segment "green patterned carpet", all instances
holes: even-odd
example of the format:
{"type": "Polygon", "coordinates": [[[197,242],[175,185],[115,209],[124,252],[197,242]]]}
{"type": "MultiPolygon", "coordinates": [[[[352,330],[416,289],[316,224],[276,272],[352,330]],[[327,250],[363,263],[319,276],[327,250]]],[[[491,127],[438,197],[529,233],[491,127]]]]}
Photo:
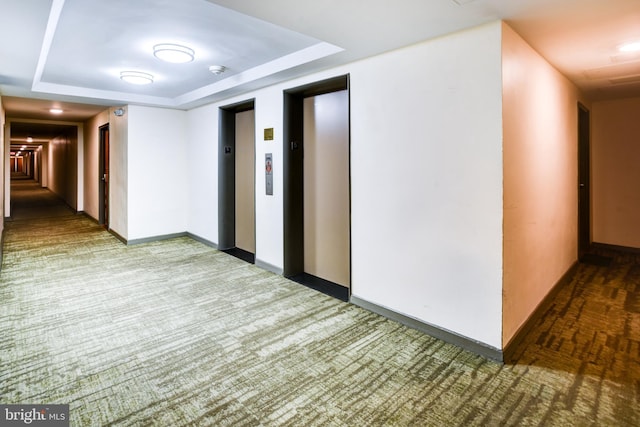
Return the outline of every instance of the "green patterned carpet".
{"type": "Polygon", "coordinates": [[[69,403],[72,426],[128,425],[183,426],[475,426],[530,425],[553,426],[640,426],[640,264],[636,257],[617,255],[610,268],[582,264],[574,281],[560,292],[544,318],[517,351],[515,364],[500,365],[366,311],[304,287],[185,237],[127,247],[91,220],[66,210],[52,195],[28,182],[15,183],[13,195],[14,216],[6,224],[3,265],[0,279],[0,403],[69,403]]]}

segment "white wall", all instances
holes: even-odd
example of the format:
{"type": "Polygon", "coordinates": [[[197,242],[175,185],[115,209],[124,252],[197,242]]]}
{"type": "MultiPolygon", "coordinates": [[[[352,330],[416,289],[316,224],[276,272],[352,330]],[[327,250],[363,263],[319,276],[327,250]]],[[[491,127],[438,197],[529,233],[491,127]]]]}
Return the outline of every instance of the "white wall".
{"type": "MultiPolygon", "coordinates": [[[[109,133],[110,138],[109,179],[109,228],[123,238],[128,239],[128,222],[129,212],[128,197],[129,192],[128,183],[128,163],[130,157],[128,153],[128,113],[120,117],[113,116],[113,109],[109,109],[110,122],[109,133]]],[[[150,172],[154,169],[149,165],[150,172]]]]}
{"type": "Polygon", "coordinates": [[[355,64],[351,71],[352,195],[352,294],[362,299],[497,348],[501,348],[502,234],[502,164],[500,23],[494,23],[407,48],[355,64]]]}
{"type": "MultiPolygon", "coordinates": [[[[250,99],[255,99],[256,201],[255,205],[256,219],[256,262],[270,265],[275,270],[283,270],[283,180],[282,163],[283,109],[283,90],[307,82],[307,78],[270,87],[238,97],[202,107],[187,112],[189,150],[192,154],[189,166],[188,192],[189,196],[189,232],[197,236],[217,244],[218,238],[218,123],[219,107],[233,104],[250,99]],[[266,153],[273,153],[273,168],[274,194],[269,197],[265,193],[264,159],[266,153]],[[264,141],[264,128],[274,128],[274,137],[272,141],[264,141]]],[[[317,78],[327,78],[325,73],[317,78]]]]}
{"type": "Polygon", "coordinates": [[[199,154],[190,166],[189,188],[199,198],[190,197],[189,231],[217,243],[217,107],[255,97],[256,135],[256,260],[279,268],[283,267],[283,177],[282,170],[283,90],[346,73],[351,74],[352,293],[359,298],[497,348],[501,346],[502,236],[502,163],[500,22],[491,24],[250,93],[230,100],[188,111],[189,150],[199,154]],[[267,152],[273,153],[274,196],[265,196],[263,160],[267,152]],[[274,128],[274,141],[263,141],[264,128],[274,128]]]}
{"type": "Polygon", "coordinates": [[[187,126],[186,142],[190,153],[187,177],[188,181],[186,191],[189,201],[188,210],[188,231],[193,234],[210,242],[218,244],[218,153],[217,149],[218,143],[218,105],[209,105],[189,111],[186,118],[187,126]]]}
{"type": "Polygon", "coordinates": [[[255,96],[256,157],[256,247],[256,262],[261,262],[277,268],[274,270],[282,270],[284,265],[284,248],[283,235],[284,231],[283,164],[283,90],[303,84],[299,79],[283,85],[270,87],[244,97],[246,99],[255,96]],[[273,195],[266,195],[265,166],[265,157],[266,153],[272,153],[273,181],[273,195]],[[264,131],[268,128],[274,128],[273,140],[264,141],[264,131]]]}
{"type": "Polygon", "coordinates": [[[85,122],[84,126],[83,163],[83,169],[82,173],[83,179],[84,208],[83,209],[86,214],[97,220],[99,219],[99,184],[100,180],[99,171],[99,127],[109,123],[109,110],[105,110],[85,122]]]}
{"type": "Polygon", "coordinates": [[[187,214],[188,198],[186,189],[188,168],[187,160],[190,156],[186,142],[186,112],[168,109],[146,107],[130,105],[127,112],[128,122],[128,240],[160,236],[187,231],[187,214]]]}

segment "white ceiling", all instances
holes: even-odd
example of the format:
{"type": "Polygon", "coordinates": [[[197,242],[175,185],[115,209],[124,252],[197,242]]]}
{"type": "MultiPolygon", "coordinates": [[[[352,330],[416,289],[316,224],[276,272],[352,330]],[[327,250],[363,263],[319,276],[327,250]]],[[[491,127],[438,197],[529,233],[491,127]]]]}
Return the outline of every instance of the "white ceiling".
{"type": "Polygon", "coordinates": [[[92,115],[103,107],[130,103],[187,109],[274,83],[499,19],[504,20],[550,62],[593,99],[640,96],[640,54],[623,56],[615,50],[623,41],[640,40],[640,0],[320,0],[3,0],[0,4],[0,91],[8,117],[78,121],[92,115]],[[167,64],[156,59],[152,52],[153,45],[165,42],[182,43],[196,50],[195,60],[187,64],[167,64]],[[146,86],[131,85],[119,79],[119,72],[124,70],[144,71],[154,75],[154,83],[146,86]],[[52,118],[47,107],[54,104],[65,109],[65,116],[52,118]],[[220,75],[209,74],[208,66],[224,65],[228,71],[220,75]]]}

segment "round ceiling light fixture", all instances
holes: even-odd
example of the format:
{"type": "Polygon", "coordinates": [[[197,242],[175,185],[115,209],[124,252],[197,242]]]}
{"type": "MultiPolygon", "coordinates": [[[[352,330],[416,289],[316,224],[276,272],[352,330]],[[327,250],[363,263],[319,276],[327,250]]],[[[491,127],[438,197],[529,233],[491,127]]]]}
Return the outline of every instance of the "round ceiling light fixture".
{"type": "Polygon", "coordinates": [[[52,114],[62,114],[63,112],[63,110],[59,108],[52,108],[48,111],[52,114]]]}
{"type": "Polygon", "coordinates": [[[621,52],[635,52],[640,51],[640,41],[636,41],[634,42],[626,43],[619,46],[618,49],[621,52]]]}
{"type": "Polygon", "coordinates": [[[153,75],[147,73],[136,71],[122,71],[120,74],[120,79],[131,84],[142,85],[153,83],[153,75]]]}
{"type": "Polygon", "coordinates": [[[191,62],[195,59],[195,54],[194,50],[188,47],[176,44],[166,43],[164,44],[158,44],[153,47],[155,57],[161,60],[172,63],[186,63],[191,62]]]}

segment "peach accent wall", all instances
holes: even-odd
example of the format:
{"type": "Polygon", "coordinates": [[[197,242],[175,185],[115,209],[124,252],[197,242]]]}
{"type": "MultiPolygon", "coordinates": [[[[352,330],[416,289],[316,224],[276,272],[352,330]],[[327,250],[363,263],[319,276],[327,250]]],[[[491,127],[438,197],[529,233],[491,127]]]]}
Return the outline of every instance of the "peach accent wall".
{"type": "Polygon", "coordinates": [[[77,209],[77,171],[78,145],[77,130],[67,131],[66,134],[58,136],[48,143],[49,150],[48,187],[51,191],[63,198],[68,205],[74,209],[77,209]]]}
{"type": "Polygon", "coordinates": [[[593,235],[591,239],[595,242],[635,248],[640,248],[640,225],[638,221],[640,214],[640,197],[637,190],[640,179],[640,168],[637,163],[640,156],[640,98],[595,102],[592,106],[592,138],[591,142],[592,160],[592,219],[593,235]]]}
{"type": "Polygon", "coordinates": [[[578,90],[507,25],[503,24],[503,171],[504,175],[503,274],[503,349],[515,335],[557,282],[577,260],[577,116],[578,90]]]}

